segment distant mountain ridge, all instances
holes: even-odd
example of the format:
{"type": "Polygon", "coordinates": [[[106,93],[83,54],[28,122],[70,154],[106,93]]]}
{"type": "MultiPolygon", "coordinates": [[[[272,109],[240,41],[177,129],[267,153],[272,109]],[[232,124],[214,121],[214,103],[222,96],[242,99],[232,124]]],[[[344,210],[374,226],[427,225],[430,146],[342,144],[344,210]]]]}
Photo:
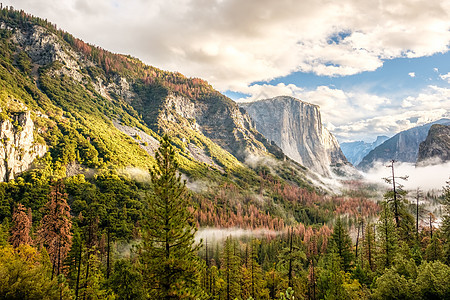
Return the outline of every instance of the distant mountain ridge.
{"type": "Polygon", "coordinates": [[[340,143],[341,150],[349,161],[355,166],[359,164],[366,155],[373,149],[381,144],[390,138],[387,136],[378,136],[375,142],[369,143],[362,141],[346,142],[340,143]]]}
{"type": "Polygon", "coordinates": [[[254,121],[256,129],[266,137],[280,147],[287,156],[308,168],[324,176],[331,176],[331,167],[338,167],[349,163],[342,152],[336,139],[322,124],[319,107],[288,96],[280,96],[248,103],[240,103],[239,105],[246,110],[254,121]]]}
{"type": "Polygon", "coordinates": [[[441,119],[434,122],[419,126],[400,132],[384,142],[369,152],[357,166],[359,169],[366,170],[371,168],[376,161],[385,162],[391,160],[395,160],[401,162],[406,162],[415,163],[417,160],[420,143],[426,139],[430,127],[434,124],[450,124],[450,119],[441,119]]]}

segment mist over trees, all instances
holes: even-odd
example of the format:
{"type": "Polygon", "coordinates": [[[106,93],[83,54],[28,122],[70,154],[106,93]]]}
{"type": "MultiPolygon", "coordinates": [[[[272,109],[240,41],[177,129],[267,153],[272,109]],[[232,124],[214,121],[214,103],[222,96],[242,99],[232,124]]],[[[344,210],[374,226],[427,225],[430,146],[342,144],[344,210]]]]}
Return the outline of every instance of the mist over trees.
{"type": "MultiPolygon", "coordinates": [[[[168,136],[164,136],[156,156],[157,165],[151,170],[149,185],[142,185],[142,205],[131,199],[137,183],[106,174],[98,177],[94,185],[81,177],[55,181],[49,186],[47,200],[39,214],[40,220],[33,220],[33,211],[18,203],[14,209],[10,223],[5,217],[1,226],[0,294],[8,295],[5,299],[115,299],[294,299],[447,299],[450,295],[449,239],[450,235],[450,186],[445,187],[442,201],[444,212],[441,228],[435,227],[430,216],[423,218],[417,235],[413,214],[417,208],[404,202],[398,206],[400,225],[396,223],[393,191],[387,191],[381,201],[378,216],[358,214],[355,219],[339,215],[329,225],[318,223],[278,227],[266,224],[265,228],[279,232],[275,235],[235,238],[230,235],[224,240],[195,242],[194,238],[200,218],[193,198],[180,177],[175,150],[168,136]],[[414,226],[401,226],[406,221],[414,226]]],[[[294,199],[305,199],[308,193],[288,194],[284,188],[279,191],[294,199]]],[[[229,195],[221,194],[223,198],[239,195],[232,189],[229,195]]],[[[310,200],[301,200],[305,208],[310,200]]]]}
{"type": "MultiPolygon", "coordinates": [[[[107,99],[98,94],[89,80],[84,87],[65,74],[66,66],[59,61],[39,68],[22,49],[7,41],[13,31],[0,27],[0,100],[21,99],[34,110],[43,107],[48,117],[37,119],[41,126],[36,138],[44,140],[51,150],[35,161],[36,167],[7,182],[0,183],[0,299],[227,299],[450,299],[450,185],[445,186],[442,194],[424,193],[420,196],[443,208],[441,225],[432,210],[427,212],[418,199],[399,188],[392,162],[392,188],[379,195],[374,187],[357,181],[347,181],[342,195],[332,195],[309,184],[290,166],[281,161],[275,166],[262,163],[250,168],[236,167],[240,163],[211,142],[201,144],[199,135],[179,136],[174,129],[164,137],[154,134],[160,146],[154,158],[142,149],[139,141],[115,131],[111,121],[119,118],[122,123],[150,131],[141,126],[139,113],[127,103],[118,101],[116,96],[107,99]],[[186,159],[185,137],[203,146],[220,165],[221,172],[206,164],[186,159]],[[222,239],[194,240],[198,228],[257,230],[262,234],[239,237],[231,234],[222,239]],[[145,166],[150,180],[139,180],[120,171],[123,166],[145,166]],[[188,190],[180,174],[186,174],[188,179],[211,182],[202,189],[188,190]],[[84,169],[69,176],[71,167],[84,169]]],[[[24,29],[37,25],[54,34],[96,66],[84,67],[79,73],[114,78],[118,73],[139,75],[134,83],[136,93],[149,98],[173,93],[198,99],[218,93],[203,81],[149,67],[127,56],[114,54],[81,41],[46,21],[12,9],[0,9],[0,17],[5,26],[24,29]]],[[[0,112],[0,118],[9,118],[6,110],[0,112]]]]}

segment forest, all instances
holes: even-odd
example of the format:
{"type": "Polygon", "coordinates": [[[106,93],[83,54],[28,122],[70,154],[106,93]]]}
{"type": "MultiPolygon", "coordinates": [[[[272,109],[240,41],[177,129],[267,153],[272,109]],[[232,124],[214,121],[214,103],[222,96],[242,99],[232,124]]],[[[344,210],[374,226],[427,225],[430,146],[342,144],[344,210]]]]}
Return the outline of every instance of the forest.
{"type": "MultiPolygon", "coordinates": [[[[149,183],[132,182],[113,174],[98,175],[94,182],[87,181],[81,176],[54,181],[48,185],[28,187],[17,184],[2,184],[3,204],[10,194],[23,200],[14,201],[14,209],[10,219],[3,205],[3,220],[0,233],[0,295],[5,299],[295,299],[448,299],[450,292],[450,246],[450,186],[445,187],[441,201],[445,210],[442,223],[438,228],[430,215],[428,225],[420,224],[405,202],[405,192],[397,189],[395,199],[393,191],[387,191],[376,215],[357,213],[354,218],[341,216],[338,209],[331,228],[321,221],[324,208],[319,208],[315,219],[310,219],[311,225],[299,222],[288,226],[279,220],[261,217],[249,206],[248,213],[242,218],[242,209],[237,209],[234,216],[221,222],[220,208],[210,211],[189,192],[179,174],[175,148],[165,135],[156,155],[157,165],[151,169],[149,183]],[[199,225],[221,227],[264,228],[268,231],[264,235],[236,238],[231,235],[220,241],[196,240],[195,235],[199,225]],[[356,240],[350,237],[349,228],[357,231],[356,240]],[[41,209],[32,208],[39,204],[30,199],[41,201],[41,209]]],[[[314,200],[310,191],[295,190],[289,195],[307,209],[314,200]]],[[[223,187],[214,205],[220,207],[220,202],[234,200],[233,189],[223,187]]],[[[348,216],[351,210],[343,210],[348,216]]]]}
{"type": "MultiPolygon", "coordinates": [[[[445,186],[442,193],[419,196],[442,208],[440,217],[427,212],[412,191],[408,193],[395,185],[379,193],[378,188],[357,180],[347,181],[341,194],[332,194],[316,187],[303,176],[303,168],[274,155],[270,164],[263,160],[255,166],[248,166],[198,132],[181,123],[165,123],[165,132],[155,121],[161,102],[155,101],[170,94],[220,105],[231,101],[200,79],[193,79],[145,65],[132,57],[115,54],[85,43],[44,20],[10,8],[1,8],[0,13],[0,92],[0,121],[10,120],[26,106],[30,111],[35,125],[34,140],[49,147],[48,153],[34,161],[33,168],[0,185],[0,299],[243,299],[450,299],[450,185],[445,186]],[[26,31],[38,25],[58,38],[61,44],[77,52],[87,63],[76,73],[84,79],[78,82],[68,75],[67,66],[58,60],[44,65],[37,65],[25,50],[12,41],[13,30],[26,31]],[[107,99],[94,88],[94,80],[113,81],[116,76],[127,77],[139,101],[128,103],[112,92],[107,99]],[[160,145],[154,156],[148,154],[139,138],[125,135],[114,126],[112,119],[123,125],[135,128],[157,140],[160,145]],[[218,167],[199,162],[186,154],[186,143],[194,144],[214,159],[218,167]],[[229,233],[222,239],[212,235],[199,240],[198,235],[209,229],[229,233]],[[123,170],[139,169],[143,176],[133,176],[123,170]],[[241,236],[232,233],[239,230],[254,233],[241,236]]],[[[19,124],[12,125],[20,132],[19,124]]]]}

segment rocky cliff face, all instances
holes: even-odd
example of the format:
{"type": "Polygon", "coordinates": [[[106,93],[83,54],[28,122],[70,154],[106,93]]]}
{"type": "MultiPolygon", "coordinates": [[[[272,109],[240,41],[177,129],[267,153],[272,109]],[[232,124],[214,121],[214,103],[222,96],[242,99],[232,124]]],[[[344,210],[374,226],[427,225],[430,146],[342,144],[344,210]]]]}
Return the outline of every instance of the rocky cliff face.
{"type": "Polygon", "coordinates": [[[15,175],[28,169],[35,158],[40,157],[45,154],[47,150],[45,145],[36,144],[33,137],[34,124],[30,116],[30,112],[20,112],[12,115],[11,119],[6,119],[0,122],[0,139],[1,143],[0,152],[0,181],[4,182],[13,179],[15,175]]]}
{"type": "Polygon", "coordinates": [[[348,163],[339,146],[338,142],[330,132],[322,126],[321,116],[318,106],[303,102],[294,98],[285,96],[281,96],[273,98],[249,103],[240,104],[248,113],[254,121],[256,129],[281,148],[286,155],[308,168],[322,175],[327,176],[331,176],[330,167],[348,163]]]}
{"type": "Polygon", "coordinates": [[[450,124],[450,119],[442,119],[435,122],[412,128],[401,132],[397,134],[369,152],[369,154],[365,156],[358,166],[358,168],[365,170],[370,169],[376,161],[385,162],[392,160],[395,160],[401,162],[409,162],[414,163],[416,162],[420,143],[426,139],[430,127],[434,124],[450,124]]]}
{"type": "Polygon", "coordinates": [[[161,115],[167,120],[174,122],[181,117],[186,120],[191,128],[198,131],[229,152],[241,161],[245,161],[247,154],[263,155],[268,152],[265,144],[268,144],[266,140],[253,126],[250,116],[244,111],[240,110],[236,103],[218,94],[216,97],[207,98],[202,101],[197,101],[184,97],[176,97],[169,95],[165,100],[161,115]]]}
{"type": "Polygon", "coordinates": [[[421,166],[431,164],[437,164],[445,162],[450,161],[450,125],[442,125],[436,124],[431,126],[426,139],[419,146],[418,156],[417,161],[417,165],[421,166]]]}
{"type": "MultiPolygon", "coordinates": [[[[137,93],[139,94],[132,103],[143,116],[147,124],[150,124],[155,131],[179,132],[183,130],[191,130],[206,137],[230,153],[243,163],[249,155],[265,156],[271,153],[278,157],[283,156],[281,150],[270,142],[256,130],[249,115],[243,110],[233,101],[217,92],[212,91],[207,95],[196,99],[192,97],[188,97],[181,95],[177,95],[169,91],[165,93],[159,93],[157,97],[151,96],[153,91],[149,91],[146,95],[137,93]]],[[[148,87],[153,90],[154,88],[148,87]]]]}

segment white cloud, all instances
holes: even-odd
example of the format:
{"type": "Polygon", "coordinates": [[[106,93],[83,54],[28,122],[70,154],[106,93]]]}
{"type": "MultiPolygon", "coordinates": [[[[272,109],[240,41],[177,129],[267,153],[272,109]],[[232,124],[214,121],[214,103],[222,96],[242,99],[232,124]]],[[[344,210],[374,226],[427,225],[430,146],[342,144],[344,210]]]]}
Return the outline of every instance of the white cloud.
{"type": "Polygon", "coordinates": [[[245,91],[251,96],[237,101],[252,101],[282,95],[292,96],[301,100],[320,106],[323,124],[332,124],[330,129],[340,141],[361,140],[371,141],[379,135],[386,135],[390,136],[401,131],[446,117],[450,119],[450,88],[445,88],[434,86],[429,86],[416,95],[406,97],[397,101],[364,92],[345,91],[324,86],[320,86],[312,90],[305,90],[292,85],[277,84],[277,86],[263,85],[253,85],[245,91]]]}
{"type": "Polygon", "coordinates": [[[383,60],[398,57],[420,57],[448,51],[450,39],[450,0],[389,1],[347,0],[323,3],[315,0],[296,1],[284,0],[275,1],[265,0],[157,0],[147,1],[141,0],[119,1],[101,0],[93,1],[83,0],[51,1],[14,0],[5,2],[54,22],[66,30],[86,40],[116,52],[129,53],[142,59],[147,63],[164,69],[181,71],[185,75],[205,78],[220,90],[240,90],[252,82],[271,79],[296,71],[313,72],[320,75],[337,76],[375,70],[383,65],[383,60]]]}
{"type": "Polygon", "coordinates": [[[447,81],[450,85],[450,71],[449,73],[442,75],[440,75],[440,78],[445,81],[447,81]]]}
{"type": "Polygon", "coordinates": [[[409,75],[409,76],[413,78],[416,76],[415,73],[416,72],[411,72],[407,74],[409,75]]]}

